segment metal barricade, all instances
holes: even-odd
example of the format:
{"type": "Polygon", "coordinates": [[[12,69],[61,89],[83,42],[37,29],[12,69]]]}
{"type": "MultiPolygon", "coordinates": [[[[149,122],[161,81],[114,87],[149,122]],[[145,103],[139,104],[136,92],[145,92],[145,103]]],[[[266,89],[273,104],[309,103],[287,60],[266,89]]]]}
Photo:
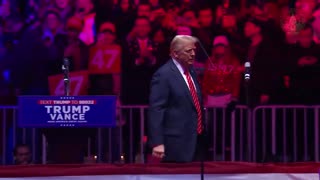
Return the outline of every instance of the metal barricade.
{"type": "MultiPolygon", "coordinates": [[[[209,135],[211,138],[211,142],[212,160],[250,161],[251,147],[251,127],[250,129],[251,121],[251,117],[249,109],[245,106],[237,106],[235,110],[229,113],[225,107],[206,107],[206,117],[207,124],[211,124],[206,128],[213,133],[209,135]],[[227,148],[226,143],[228,141],[230,146],[229,146],[227,151],[222,150],[227,148]],[[218,130],[222,130],[219,135],[218,130]],[[229,128],[229,132],[225,130],[229,128]],[[219,141],[221,145],[218,147],[219,141]],[[220,154],[218,151],[220,147],[220,154]],[[220,155],[221,158],[217,157],[220,155]]],[[[125,119],[128,129],[120,128],[122,137],[119,139],[124,142],[120,144],[128,144],[129,150],[125,154],[125,148],[121,147],[121,152],[129,158],[126,162],[135,163],[141,163],[145,162],[146,153],[151,153],[149,152],[145,152],[146,148],[143,140],[146,134],[145,127],[145,123],[147,119],[146,115],[147,115],[148,106],[121,106],[121,119],[125,119]],[[128,140],[126,141],[124,137],[124,133],[127,133],[128,140]]]]}
{"type": "Polygon", "coordinates": [[[102,130],[108,130],[108,136],[107,134],[108,140],[108,157],[115,157],[107,159],[109,163],[120,161],[124,161],[130,163],[144,163],[145,161],[144,157],[145,151],[145,145],[144,141],[145,131],[145,123],[147,110],[148,106],[120,106],[116,109],[118,110],[117,117],[117,123],[119,125],[115,128],[104,128],[106,129],[99,128],[97,137],[98,141],[97,153],[99,162],[103,160],[100,158],[104,155],[102,150],[105,142],[103,140],[102,130]],[[111,152],[115,149],[112,142],[116,142],[118,146],[118,153],[115,154],[111,152]],[[115,130],[119,131],[116,136],[118,140],[114,141],[114,136],[111,132],[115,130]],[[114,158],[119,158],[115,160],[114,158]]]}
{"type": "Polygon", "coordinates": [[[15,159],[8,159],[6,158],[12,154],[13,154],[13,149],[16,144],[25,144],[28,142],[31,144],[33,161],[35,160],[36,155],[37,151],[36,144],[36,130],[33,128],[18,128],[17,125],[17,112],[18,108],[15,106],[0,106],[1,128],[1,143],[2,141],[1,148],[2,146],[1,151],[2,151],[1,156],[1,164],[12,164],[14,160],[15,159]],[[7,140],[10,139],[10,141],[7,140]]]}
{"type": "MultiPolygon", "coordinates": [[[[96,138],[88,137],[87,146],[87,157],[94,156],[98,162],[106,162],[111,163],[119,161],[124,161],[130,163],[144,163],[146,152],[144,139],[145,135],[145,125],[147,110],[148,106],[119,106],[117,116],[118,126],[115,128],[96,128],[96,138]]],[[[230,115],[224,107],[208,107],[206,111],[207,120],[210,125],[212,141],[212,160],[226,160],[239,161],[248,160],[250,151],[250,128],[246,127],[251,124],[247,119],[250,117],[249,112],[245,106],[239,106],[230,115]],[[225,150],[227,145],[230,150],[225,150]],[[221,158],[217,158],[220,154],[221,158]],[[226,144],[228,138],[228,145],[226,144]]],[[[39,133],[37,128],[18,128],[16,116],[18,108],[14,106],[2,106],[0,109],[2,120],[2,164],[10,164],[13,162],[6,158],[8,155],[8,151],[12,151],[13,147],[19,143],[25,143],[31,146],[33,161],[41,161],[43,165],[47,163],[47,150],[48,144],[45,136],[39,133]],[[8,137],[10,128],[12,131],[12,143],[8,149],[8,137]]]]}
{"type": "MultiPolygon", "coordinates": [[[[206,107],[207,122],[210,134],[211,160],[216,161],[222,160],[241,161],[249,161],[262,162],[270,160],[275,161],[319,161],[319,112],[320,106],[260,106],[255,108],[252,112],[245,106],[237,106],[236,110],[231,113],[223,107],[206,107]],[[272,156],[272,159],[268,159],[268,155],[272,156]]],[[[123,161],[126,156],[125,162],[132,163],[136,162],[141,163],[145,162],[145,125],[148,106],[118,106],[118,126],[115,128],[97,128],[95,138],[88,138],[87,156],[96,156],[98,162],[107,162],[112,163],[118,161],[123,161]]],[[[45,136],[39,134],[37,129],[33,128],[17,128],[17,106],[0,106],[1,152],[0,156],[1,164],[11,164],[13,160],[6,158],[11,153],[15,145],[21,143],[28,143],[31,147],[33,161],[40,160],[44,164],[47,159],[47,144],[45,136]]]]}
{"type": "Polygon", "coordinates": [[[250,124],[251,126],[250,116],[251,118],[249,109],[245,106],[237,106],[234,111],[230,111],[223,107],[206,107],[206,114],[207,128],[209,136],[209,142],[211,142],[209,150],[213,154],[209,159],[213,161],[226,161],[224,160],[233,161],[250,161],[251,147],[251,131],[250,124]]]}
{"type": "Polygon", "coordinates": [[[10,125],[13,127],[13,139],[12,137],[13,142],[11,143],[15,144],[16,142],[16,137],[15,139],[16,132],[15,134],[16,129],[15,126],[16,122],[15,121],[16,111],[16,107],[8,106],[2,106],[0,107],[1,119],[1,140],[2,144],[1,142],[2,147],[1,150],[2,154],[1,158],[1,162],[3,165],[6,164],[7,160],[6,158],[7,152],[7,143],[8,145],[7,138],[7,130],[9,129],[10,125]],[[11,119],[11,123],[7,121],[9,120],[7,119],[11,119]],[[10,117],[12,118],[9,118],[10,117]]]}
{"type": "MultiPolygon", "coordinates": [[[[119,161],[124,161],[129,163],[138,162],[144,163],[144,152],[145,148],[144,135],[145,137],[144,125],[147,106],[121,106],[117,108],[117,128],[97,128],[96,131],[97,135],[93,138],[88,136],[87,144],[87,156],[90,157],[94,156],[98,162],[106,162],[111,163],[119,161]],[[125,159],[126,156],[129,159],[125,159]],[[115,153],[115,149],[117,149],[115,153]]],[[[0,135],[1,149],[0,160],[1,164],[13,164],[13,159],[8,159],[7,156],[12,156],[13,150],[16,144],[26,144],[30,145],[32,152],[32,158],[33,162],[42,162],[42,164],[47,164],[47,151],[48,143],[44,134],[40,134],[37,128],[19,128],[17,125],[17,114],[18,108],[15,106],[0,106],[0,115],[1,119],[0,121],[1,137],[0,135]]]]}
{"type": "Polygon", "coordinates": [[[319,161],[319,106],[300,106],[296,105],[288,106],[289,105],[283,106],[274,105],[270,106],[262,106],[256,107],[253,111],[252,142],[253,140],[253,162],[260,162],[273,161],[284,162],[309,161],[319,161]]]}

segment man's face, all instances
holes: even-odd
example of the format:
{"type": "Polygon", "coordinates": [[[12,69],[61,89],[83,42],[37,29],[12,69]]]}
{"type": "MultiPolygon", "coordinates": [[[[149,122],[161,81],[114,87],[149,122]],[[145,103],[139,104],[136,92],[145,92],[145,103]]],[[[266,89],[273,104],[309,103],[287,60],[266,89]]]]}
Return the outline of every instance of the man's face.
{"type": "Polygon", "coordinates": [[[211,26],[213,19],[212,15],[212,11],[209,9],[203,9],[205,10],[200,10],[199,13],[199,22],[202,27],[207,27],[211,26]]]}
{"type": "Polygon", "coordinates": [[[244,29],[244,33],[247,38],[250,38],[258,33],[259,33],[259,27],[258,27],[254,24],[251,22],[246,22],[245,25],[244,29]]]}
{"type": "Polygon", "coordinates": [[[137,19],[135,25],[135,29],[138,37],[142,37],[144,38],[148,36],[151,30],[149,22],[145,19],[137,19]]]}
{"type": "Polygon", "coordinates": [[[138,6],[137,15],[138,17],[142,16],[149,17],[151,13],[151,11],[150,6],[146,5],[142,4],[144,5],[140,5],[138,6]]]}
{"type": "Polygon", "coordinates": [[[21,165],[25,165],[29,163],[31,158],[31,156],[30,149],[27,147],[19,147],[17,150],[15,158],[16,158],[16,160],[17,164],[21,165]]]}
{"type": "Polygon", "coordinates": [[[175,53],[175,57],[177,60],[185,65],[189,65],[187,66],[193,65],[195,58],[196,47],[194,43],[191,41],[184,41],[186,42],[182,42],[182,48],[176,51],[175,53]]]}

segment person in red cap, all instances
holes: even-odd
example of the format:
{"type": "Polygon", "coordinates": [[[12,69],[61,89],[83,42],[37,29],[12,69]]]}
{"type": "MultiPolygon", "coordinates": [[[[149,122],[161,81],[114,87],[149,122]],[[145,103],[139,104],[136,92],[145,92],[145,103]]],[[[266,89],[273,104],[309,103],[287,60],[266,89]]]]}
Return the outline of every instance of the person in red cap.
{"type": "Polygon", "coordinates": [[[120,91],[120,77],[119,72],[120,74],[121,54],[121,47],[116,44],[116,29],[114,24],[110,22],[105,22],[100,25],[96,43],[90,49],[89,71],[91,75],[90,81],[91,83],[89,90],[90,94],[99,95],[109,95],[111,94],[115,95],[119,95],[120,91]]]}

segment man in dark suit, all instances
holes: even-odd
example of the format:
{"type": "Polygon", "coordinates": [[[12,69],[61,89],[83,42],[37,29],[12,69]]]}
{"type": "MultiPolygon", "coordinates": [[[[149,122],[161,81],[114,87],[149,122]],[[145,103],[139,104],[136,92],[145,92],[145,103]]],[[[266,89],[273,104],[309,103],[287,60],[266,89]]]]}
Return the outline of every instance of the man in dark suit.
{"type": "Polygon", "coordinates": [[[204,124],[204,115],[202,97],[199,83],[198,83],[195,72],[192,67],[195,57],[195,52],[196,48],[195,44],[197,41],[193,36],[179,35],[172,40],[170,47],[170,54],[172,58],[156,72],[153,76],[151,84],[150,105],[148,122],[149,140],[149,144],[152,148],[152,153],[154,157],[162,158],[163,162],[188,162],[202,160],[204,153],[204,133],[205,129],[204,124]]]}

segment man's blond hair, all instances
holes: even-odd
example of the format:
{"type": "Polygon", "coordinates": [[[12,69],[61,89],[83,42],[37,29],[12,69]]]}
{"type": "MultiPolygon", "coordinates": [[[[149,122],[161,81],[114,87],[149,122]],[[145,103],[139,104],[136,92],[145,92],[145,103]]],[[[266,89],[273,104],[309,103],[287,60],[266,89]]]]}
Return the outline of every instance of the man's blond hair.
{"type": "Polygon", "coordinates": [[[197,38],[193,37],[194,36],[184,35],[176,35],[171,42],[170,47],[170,54],[172,57],[173,53],[173,52],[177,52],[182,50],[185,43],[188,42],[196,43],[197,42],[197,38]]]}

